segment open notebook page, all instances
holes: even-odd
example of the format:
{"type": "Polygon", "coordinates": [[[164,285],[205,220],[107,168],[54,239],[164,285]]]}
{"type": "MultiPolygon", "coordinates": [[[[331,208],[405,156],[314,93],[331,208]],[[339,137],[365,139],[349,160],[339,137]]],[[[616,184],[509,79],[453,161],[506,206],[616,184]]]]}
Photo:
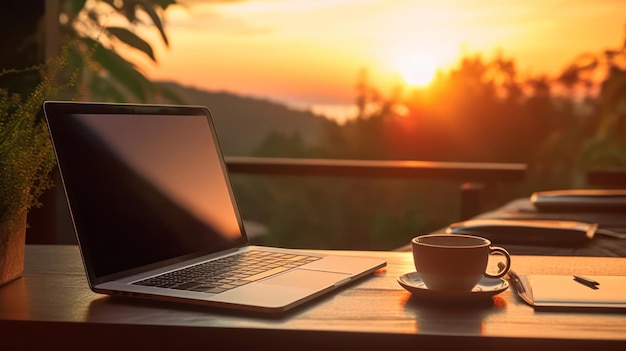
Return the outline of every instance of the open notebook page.
{"type": "Polygon", "coordinates": [[[582,307],[618,309],[626,309],[626,276],[584,276],[594,280],[600,283],[595,289],[575,281],[572,275],[523,275],[519,277],[524,291],[517,291],[523,299],[535,307],[562,307],[567,308],[571,307],[575,308],[582,307]]]}

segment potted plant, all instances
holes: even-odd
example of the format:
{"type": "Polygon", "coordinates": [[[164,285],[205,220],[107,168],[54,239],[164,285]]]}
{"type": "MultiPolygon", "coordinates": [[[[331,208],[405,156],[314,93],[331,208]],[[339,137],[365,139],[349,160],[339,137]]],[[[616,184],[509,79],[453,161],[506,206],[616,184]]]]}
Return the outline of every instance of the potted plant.
{"type": "MultiPolygon", "coordinates": [[[[30,94],[24,97],[5,89],[0,89],[0,286],[22,276],[24,261],[25,235],[27,224],[26,218],[30,209],[40,205],[39,199],[43,192],[53,186],[49,174],[55,166],[55,159],[42,111],[43,102],[65,88],[72,85],[72,77],[64,83],[59,83],[61,73],[65,65],[63,53],[57,57],[39,66],[27,70],[41,70],[41,80],[30,94]]],[[[25,71],[3,70],[0,75],[17,74],[25,71]]]]}

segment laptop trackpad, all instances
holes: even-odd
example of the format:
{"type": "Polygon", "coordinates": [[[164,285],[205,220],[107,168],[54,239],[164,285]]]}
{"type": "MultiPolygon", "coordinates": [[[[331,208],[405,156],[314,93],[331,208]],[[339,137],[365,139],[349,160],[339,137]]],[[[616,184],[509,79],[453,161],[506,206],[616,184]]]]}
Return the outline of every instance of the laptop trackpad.
{"type": "Polygon", "coordinates": [[[351,276],[348,274],[338,273],[301,269],[297,269],[259,282],[257,284],[281,286],[287,286],[307,288],[317,288],[330,286],[351,276]]]}

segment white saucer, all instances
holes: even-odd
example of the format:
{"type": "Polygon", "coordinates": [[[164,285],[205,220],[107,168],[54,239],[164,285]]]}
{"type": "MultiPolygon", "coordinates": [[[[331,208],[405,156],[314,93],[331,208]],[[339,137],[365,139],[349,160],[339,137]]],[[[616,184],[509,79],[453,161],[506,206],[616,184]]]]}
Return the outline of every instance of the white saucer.
{"type": "Polygon", "coordinates": [[[498,279],[483,277],[471,291],[463,291],[459,292],[449,291],[435,291],[428,289],[417,272],[411,272],[398,277],[397,281],[405,289],[417,297],[443,301],[458,300],[473,300],[489,298],[504,291],[509,287],[509,283],[503,279],[498,279]]]}

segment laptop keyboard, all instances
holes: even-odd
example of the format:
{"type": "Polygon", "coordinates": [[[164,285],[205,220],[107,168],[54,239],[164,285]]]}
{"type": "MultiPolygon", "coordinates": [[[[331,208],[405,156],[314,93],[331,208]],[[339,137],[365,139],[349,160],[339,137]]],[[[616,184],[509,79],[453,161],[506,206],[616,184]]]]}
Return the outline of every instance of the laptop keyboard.
{"type": "Polygon", "coordinates": [[[133,284],[209,293],[220,293],[285,271],[320,259],[320,257],[259,251],[252,250],[212,261],[188,267],[143,280],[135,282],[133,284]]]}

